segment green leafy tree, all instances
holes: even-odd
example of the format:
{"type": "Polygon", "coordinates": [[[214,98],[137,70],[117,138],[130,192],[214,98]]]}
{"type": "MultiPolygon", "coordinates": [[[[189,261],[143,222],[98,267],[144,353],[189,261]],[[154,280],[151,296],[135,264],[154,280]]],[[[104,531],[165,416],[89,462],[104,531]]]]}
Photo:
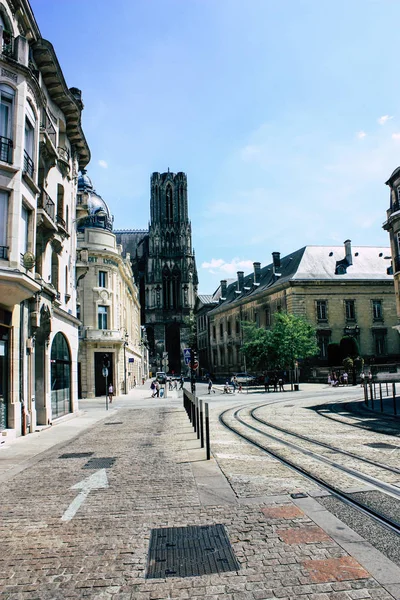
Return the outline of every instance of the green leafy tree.
{"type": "Polygon", "coordinates": [[[253,323],[247,323],[242,323],[244,341],[241,350],[246,359],[247,368],[254,370],[266,370],[271,367],[272,356],[271,339],[271,331],[258,327],[253,323]]]}
{"type": "Polygon", "coordinates": [[[191,310],[188,316],[184,317],[184,324],[188,331],[188,341],[189,347],[193,349],[193,350],[197,350],[197,320],[193,310],[191,310]]]}
{"type": "Polygon", "coordinates": [[[318,355],[319,349],[316,338],[316,332],[314,327],[307,321],[303,318],[289,313],[276,313],[274,320],[274,324],[271,331],[272,337],[272,345],[275,356],[276,366],[280,368],[288,368],[293,369],[295,361],[318,355]]]}

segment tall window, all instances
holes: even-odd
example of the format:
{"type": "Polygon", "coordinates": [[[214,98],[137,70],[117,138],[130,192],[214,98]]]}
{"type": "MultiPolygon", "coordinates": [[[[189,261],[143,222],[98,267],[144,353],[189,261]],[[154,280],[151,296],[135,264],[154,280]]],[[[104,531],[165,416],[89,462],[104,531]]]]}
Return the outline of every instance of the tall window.
{"type": "Polygon", "coordinates": [[[237,336],[240,332],[240,323],[237,319],[236,321],[235,329],[237,336]]]}
{"type": "Polygon", "coordinates": [[[220,323],[220,336],[222,339],[223,335],[223,325],[224,324],[220,323]]]}
{"type": "Polygon", "coordinates": [[[228,336],[231,336],[231,322],[229,319],[227,322],[227,332],[228,336]]]}
{"type": "Polygon", "coordinates": [[[107,288],[107,272],[105,271],[99,271],[99,287],[107,288]]]}
{"type": "Polygon", "coordinates": [[[216,339],[216,328],[214,325],[212,329],[213,335],[213,339],[216,339]]]}
{"type": "Polygon", "coordinates": [[[26,207],[22,205],[21,212],[21,223],[20,246],[20,252],[23,256],[28,250],[28,245],[29,223],[29,212],[26,207]]]}
{"type": "Polygon", "coordinates": [[[5,84],[0,84],[0,160],[10,163],[12,162],[12,150],[13,146],[12,142],[13,136],[13,116],[15,93],[11,87],[5,84]]]}
{"type": "Polygon", "coordinates": [[[373,316],[373,320],[376,321],[383,320],[382,301],[380,300],[373,300],[372,304],[373,316]]]}
{"type": "Polygon", "coordinates": [[[57,254],[54,250],[52,253],[51,272],[51,282],[54,288],[57,290],[59,289],[59,259],[57,254]]]}
{"type": "Polygon", "coordinates": [[[330,341],[330,332],[326,331],[320,331],[318,332],[317,333],[317,341],[319,348],[319,358],[324,360],[328,358],[328,345],[330,341]]]}
{"type": "Polygon", "coordinates": [[[26,118],[25,123],[25,150],[29,157],[33,160],[34,152],[34,127],[30,120],[26,118]]]}
{"type": "Polygon", "coordinates": [[[375,353],[377,356],[381,356],[386,354],[386,338],[387,334],[386,330],[374,330],[373,333],[374,339],[375,353]]]}
{"type": "Polygon", "coordinates": [[[345,300],[345,312],[346,320],[354,321],[356,319],[355,308],[355,301],[353,300],[345,300]]]}
{"type": "Polygon", "coordinates": [[[109,329],[108,328],[108,307],[106,306],[99,305],[98,308],[98,329],[103,330],[109,329]]]}
{"type": "Polygon", "coordinates": [[[7,192],[0,190],[0,258],[7,258],[7,234],[8,212],[8,199],[9,197],[7,192]]]}
{"type": "Polygon", "coordinates": [[[169,184],[166,189],[166,217],[167,221],[172,221],[173,219],[173,195],[172,188],[169,184]]]}
{"type": "Polygon", "coordinates": [[[327,301],[323,300],[318,300],[316,303],[317,317],[317,321],[321,322],[322,321],[327,321],[327,301]]]}
{"type": "Polygon", "coordinates": [[[64,220],[64,189],[63,185],[59,184],[57,186],[57,218],[60,219],[64,220]]]}

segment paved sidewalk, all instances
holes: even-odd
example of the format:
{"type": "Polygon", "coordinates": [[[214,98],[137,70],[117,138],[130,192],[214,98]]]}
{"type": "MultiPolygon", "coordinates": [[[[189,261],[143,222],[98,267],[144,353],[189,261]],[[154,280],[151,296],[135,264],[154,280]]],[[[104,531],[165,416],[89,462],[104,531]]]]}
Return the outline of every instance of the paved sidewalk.
{"type": "MultiPolygon", "coordinates": [[[[298,488],[298,475],[254,449],[245,448],[260,470],[252,472],[253,481],[272,469],[271,486],[263,489],[263,495],[248,495],[248,489],[233,489],[229,481],[243,471],[244,445],[220,426],[214,417],[211,425],[215,448],[226,453],[221,458],[229,475],[227,480],[215,459],[207,462],[181,406],[181,400],[175,392],[160,406],[150,399],[148,389],[138,388],[125,397],[116,398],[108,415],[98,401],[83,401],[80,415],[41,432],[16,441],[11,447],[0,451],[0,465],[5,461],[7,468],[1,470],[2,500],[0,507],[0,598],[10,600],[53,600],[84,597],[121,600],[153,600],[197,598],[201,600],[269,600],[273,598],[315,600],[355,600],[365,598],[400,598],[400,570],[330,513],[314,498],[292,499],[289,492],[298,488]],[[146,579],[151,529],[224,525],[240,569],[198,576],[176,576],[174,570],[182,567],[182,558],[164,572],[164,578],[146,579]],[[105,480],[85,495],[84,480],[104,470],[105,480]],[[87,469],[88,461],[106,457],[112,463],[97,471],[87,469]],[[276,493],[278,481],[285,482],[287,493],[276,493]],[[77,495],[83,500],[71,518],[77,495]],[[93,453],[93,459],[82,455],[93,453]]],[[[195,567],[193,555],[187,569],[195,567]]]]}

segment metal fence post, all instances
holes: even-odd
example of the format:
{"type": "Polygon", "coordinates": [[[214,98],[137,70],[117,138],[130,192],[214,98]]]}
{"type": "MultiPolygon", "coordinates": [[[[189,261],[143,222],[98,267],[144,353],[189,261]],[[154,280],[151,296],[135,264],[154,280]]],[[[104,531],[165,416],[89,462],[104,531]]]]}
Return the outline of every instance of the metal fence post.
{"type": "Polygon", "coordinates": [[[394,415],[397,416],[396,396],[396,387],[394,382],[393,385],[393,405],[394,415]]]}
{"type": "Polygon", "coordinates": [[[364,381],[363,385],[364,391],[364,400],[367,407],[368,407],[368,389],[366,384],[364,381]]]}
{"type": "Polygon", "coordinates": [[[373,394],[372,383],[370,383],[369,386],[370,390],[371,402],[371,407],[373,411],[374,409],[374,399],[373,394]]]}
{"type": "Polygon", "coordinates": [[[379,386],[380,402],[381,412],[384,412],[383,405],[382,390],[382,386],[380,382],[379,386]]]}
{"type": "Polygon", "coordinates": [[[209,410],[208,403],[205,403],[205,423],[206,443],[206,454],[207,460],[210,460],[210,442],[209,421],[209,410]]]}
{"type": "Polygon", "coordinates": [[[195,398],[196,408],[196,425],[197,439],[200,439],[200,417],[199,404],[199,400],[196,396],[195,398]]]}

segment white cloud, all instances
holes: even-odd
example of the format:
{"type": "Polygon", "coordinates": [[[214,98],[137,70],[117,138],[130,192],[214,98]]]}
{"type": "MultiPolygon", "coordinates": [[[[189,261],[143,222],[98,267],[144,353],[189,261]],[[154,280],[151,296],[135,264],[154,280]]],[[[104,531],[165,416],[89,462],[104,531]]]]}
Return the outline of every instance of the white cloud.
{"type": "Polygon", "coordinates": [[[356,135],[358,139],[362,139],[366,137],[367,135],[365,131],[359,131],[356,135]]]}
{"type": "Polygon", "coordinates": [[[104,160],[99,160],[98,162],[99,166],[105,169],[109,168],[108,167],[108,163],[104,160]]]}
{"type": "Polygon", "coordinates": [[[253,262],[250,260],[245,260],[237,258],[233,258],[230,262],[226,262],[225,260],[212,258],[210,262],[203,262],[201,266],[203,269],[207,269],[212,274],[228,275],[230,276],[235,275],[238,270],[242,270],[247,272],[253,269],[253,262]]]}
{"type": "Polygon", "coordinates": [[[391,137],[392,137],[393,140],[400,140],[400,133],[393,133],[391,137]]]}
{"type": "Polygon", "coordinates": [[[383,125],[385,125],[387,121],[393,119],[393,116],[386,115],[379,117],[377,120],[378,124],[383,125]]]}

